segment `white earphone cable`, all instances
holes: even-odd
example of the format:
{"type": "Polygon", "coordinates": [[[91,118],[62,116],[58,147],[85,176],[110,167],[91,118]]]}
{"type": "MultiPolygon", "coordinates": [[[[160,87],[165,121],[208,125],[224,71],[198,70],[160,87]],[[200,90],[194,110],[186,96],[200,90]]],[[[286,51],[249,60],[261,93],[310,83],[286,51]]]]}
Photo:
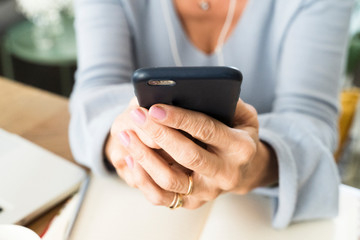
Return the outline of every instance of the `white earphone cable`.
{"type": "MultiPolygon", "coordinates": [[[[170,11],[168,3],[169,0],[161,0],[161,4],[164,17],[169,39],[172,56],[176,66],[183,66],[180,56],[177,44],[174,30],[170,15],[169,13],[170,11]]],[[[225,65],[224,63],[224,59],[222,51],[223,45],[227,34],[230,28],[234,16],[236,5],[236,0],[230,0],[229,6],[226,18],[223,26],[220,32],[215,50],[215,52],[218,56],[218,65],[221,66],[225,65]]]]}
{"type": "Polygon", "coordinates": [[[169,39],[172,56],[176,66],[183,66],[179,53],[178,49],[175,35],[169,12],[168,0],[162,0],[161,2],[163,13],[165,20],[167,30],[169,39]]]}
{"type": "Polygon", "coordinates": [[[229,6],[226,18],[224,24],[220,33],[219,36],[215,50],[215,54],[216,52],[218,55],[218,64],[219,66],[224,65],[224,59],[222,51],[223,45],[225,41],[226,35],[227,35],[234,17],[235,10],[236,6],[236,0],[230,0],[229,6]]]}

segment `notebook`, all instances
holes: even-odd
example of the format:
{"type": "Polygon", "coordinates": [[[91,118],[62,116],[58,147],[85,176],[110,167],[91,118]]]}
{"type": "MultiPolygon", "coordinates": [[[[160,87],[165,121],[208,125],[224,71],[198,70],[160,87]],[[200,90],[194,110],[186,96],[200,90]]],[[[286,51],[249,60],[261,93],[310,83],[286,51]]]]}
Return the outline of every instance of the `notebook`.
{"type": "Polygon", "coordinates": [[[71,194],[76,191],[87,174],[83,169],[24,139],[19,136],[0,129],[0,224],[25,224],[57,203],[63,200],[71,194]]]}
{"type": "Polygon", "coordinates": [[[220,239],[233,240],[243,239],[252,240],[268,239],[285,240],[295,240],[299,239],[316,240],[320,239],[333,240],[358,240],[360,221],[360,195],[358,191],[350,187],[340,186],[340,215],[334,219],[312,221],[293,224],[284,230],[277,230],[272,228],[271,223],[272,207],[271,200],[263,196],[251,194],[244,196],[229,194],[222,195],[212,202],[207,204],[196,210],[179,209],[173,210],[163,207],[151,205],[144,197],[139,190],[129,187],[116,176],[106,177],[93,176],[83,205],[72,233],[71,240],[80,240],[84,239],[91,240],[100,239],[143,240],[216,240],[220,239]]]}

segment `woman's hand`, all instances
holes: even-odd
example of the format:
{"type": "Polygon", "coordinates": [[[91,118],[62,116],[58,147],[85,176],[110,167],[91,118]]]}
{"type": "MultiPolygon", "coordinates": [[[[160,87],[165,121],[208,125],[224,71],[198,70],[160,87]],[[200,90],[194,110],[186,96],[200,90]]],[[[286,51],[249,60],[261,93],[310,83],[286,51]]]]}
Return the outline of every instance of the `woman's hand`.
{"type": "Polygon", "coordinates": [[[233,192],[243,194],[248,192],[258,186],[262,186],[276,182],[278,176],[276,159],[270,148],[258,140],[258,127],[257,114],[253,107],[239,100],[236,110],[233,129],[203,114],[171,106],[159,104],[151,107],[149,111],[143,108],[136,108],[131,111],[132,118],[137,127],[117,132],[124,147],[128,154],[125,159],[130,162],[125,179],[132,179],[132,186],[140,188],[148,199],[155,204],[169,206],[174,198],[174,193],[186,194],[189,185],[187,173],[175,165],[168,165],[168,157],[159,154],[146,144],[144,140],[149,138],[179,164],[193,171],[192,175],[194,185],[192,194],[184,198],[184,208],[197,208],[206,202],[215,199],[221,192],[233,192]],[[207,145],[206,149],[196,144],[177,130],[182,130],[207,145]]]}
{"type": "MultiPolygon", "coordinates": [[[[117,172],[123,179],[128,180],[128,184],[133,186],[131,176],[126,170],[127,165],[132,165],[132,162],[126,158],[129,154],[127,149],[121,144],[119,138],[122,136],[118,134],[125,129],[137,129],[136,125],[132,119],[131,120],[130,112],[135,109],[139,107],[139,105],[135,96],[130,102],[126,110],[121,114],[117,117],[112,126],[111,131],[105,144],[105,154],[107,159],[112,163],[115,168],[117,172]]],[[[143,133],[139,131],[139,135],[143,140],[146,145],[151,148],[159,148],[154,141],[148,137],[143,133]]]]}
{"type": "Polygon", "coordinates": [[[173,193],[169,193],[158,187],[142,166],[133,161],[129,153],[129,149],[122,144],[127,141],[127,137],[122,131],[130,129],[137,132],[137,136],[141,139],[142,143],[140,143],[148,149],[152,149],[153,152],[163,160],[163,167],[169,169],[170,165],[172,169],[171,173],[174,171],[178,173],[172,176],[176,178],[180,176],[182,180],[186,180],[187,176],[186,174],[187,170],[183,167],[176,163],[149,137],[137,126],[131,116],[132,111],[140,107],[139,106],[136,98],[133,98],[130,102],[127,109],[117,117],[113,124],[104,148],[106,157],[115,168],[119,176],[127,182],[130,186],[138,188],[143,191],[148,199],[155,204],[162,205],[166,204],[161,200],[168,195],[173,195],[173,193]]]}

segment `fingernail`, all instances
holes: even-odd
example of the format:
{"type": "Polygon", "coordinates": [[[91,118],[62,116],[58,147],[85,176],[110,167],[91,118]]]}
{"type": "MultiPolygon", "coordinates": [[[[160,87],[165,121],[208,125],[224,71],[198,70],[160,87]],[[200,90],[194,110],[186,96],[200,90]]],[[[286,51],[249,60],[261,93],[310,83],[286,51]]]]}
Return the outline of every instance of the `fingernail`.
{"type": "Polygon", "coordinates": [[[130,138],[128,134],[124,131],[121,131],[119,134],[119,139],[120,139],[122,144],[126,147],[128,146],[130,142],[130,138]]]}
{"type": "Polygon", "coordinates": [[[134,109],[131,113],[132,117],[134,121],[141,125],[145,123],[146,119],[146,116],[145,115],[141,110],[137,109],[135,111],[134,109]]]}
{"type": "Polygon", "coordinates": [[[125,161],[128,167],[131,169],[134,167],[134,163],[132,157],[130,156],[126,156],[125,159],[125,161]]]}
{"type": "Polygon", "coordinates": [[[155,106],[150,108],[149,115],[155,118],[156,119],[161,120],[165,119],[166,115],[166,112],[164,111],[165,110],[159,107],[155,106]]]}

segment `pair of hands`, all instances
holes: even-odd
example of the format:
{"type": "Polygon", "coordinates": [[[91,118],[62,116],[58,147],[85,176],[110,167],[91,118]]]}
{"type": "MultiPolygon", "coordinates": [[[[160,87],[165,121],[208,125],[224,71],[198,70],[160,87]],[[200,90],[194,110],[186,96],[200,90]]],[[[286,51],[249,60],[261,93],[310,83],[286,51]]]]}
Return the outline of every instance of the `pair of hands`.
{"type": "Polygon", "coordinates": [[[119,115],[112,125],[111,132],[105,146],[105,154],[115,168],[119,176],[131,186],[140,189],[148,200],[156,205],[169,206],[174,198],[174,193],[184,194],[188,191],[189,183],[188,175],[192,174],[194,184],[192,194],[184,197],[183,207],[191,209],[197,208],[205,203],[214,199],[223,192],[231,192],[244,194],[259,186],[271,184],[277,181],[278,176],[277,163],[271,148],[259,140],[258,135],[259,128],[256,110],[251,106],[239,100],[236,109],[234,119],[234,127],[230,128],[222,123],[204,114],[172,106],[161,104],[154,105],[148,110],[140,107],[134,98],[130,103],[126,111],[119,115]],[[203,148],[184,134],[189,135],[207,145],[203,148]]]}

